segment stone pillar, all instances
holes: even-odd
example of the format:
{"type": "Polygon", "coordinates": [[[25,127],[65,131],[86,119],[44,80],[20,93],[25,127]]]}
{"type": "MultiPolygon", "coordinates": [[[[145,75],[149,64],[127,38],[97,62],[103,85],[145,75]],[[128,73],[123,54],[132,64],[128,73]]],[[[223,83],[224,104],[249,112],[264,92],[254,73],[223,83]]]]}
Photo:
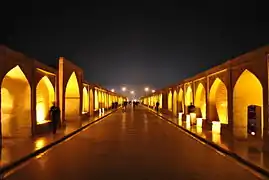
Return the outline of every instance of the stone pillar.
{"type": "Polygon", "coordinates": [[[227,105],[228,115],[228,124],[227,128],[232,132],[233,132],[233,95],[232,78],[232,72],[230,67],[228,67],[227,74],[227,97],[228,95],[227,99],[228,103],[227,105]]]}

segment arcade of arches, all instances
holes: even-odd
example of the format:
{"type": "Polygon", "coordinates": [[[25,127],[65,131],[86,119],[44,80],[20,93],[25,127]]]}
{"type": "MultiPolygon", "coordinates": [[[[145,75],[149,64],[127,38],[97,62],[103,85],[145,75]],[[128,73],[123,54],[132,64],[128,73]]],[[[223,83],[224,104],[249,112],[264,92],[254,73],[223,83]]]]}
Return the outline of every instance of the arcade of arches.
{"type": "Polygon", "coordinates": [[[264,92],[262,84],[255,74],[246,69],[239,75],[241,76],[234,78],[234,84],[231,92],[228,92],[226,85],[219,77],[214,77],[212,85],[208,86],[208,90],[203,83],[199,83],[193,93],[192,86],[193,84],[187,83],[183,85],[186,87],[185,92],[180,88],[172,91],[171,88],[167,88],[166,97],[163,97],[163,91],[160,93],[157,92],[152,95],[150,95],[144,99],[142,99],[144,103],[148,103],[152,97],[158,97],[160,102],[165,102],[167,106],[164,107],[177,117],[179,112],[186,112],[186,108],[192,103],[194,103],[196,110],[196,117],[200,117],[203,119],[208,119],[209,121],[219,121],[223,125],[227,125],[232,122],[231,126],[225,126],[231,128],[235,137],[244,139],[248,138],[248,114],[250,110],[255,111],[256,126],[255,137],[263,138],[264,122],[264,112],[263,92],[264,92]],[[228,95],[231,95],[231,107],[228,109],[228,95]],[[229,122],[229,117],[228,110],[231,111],[231,118],[229,122]]]}

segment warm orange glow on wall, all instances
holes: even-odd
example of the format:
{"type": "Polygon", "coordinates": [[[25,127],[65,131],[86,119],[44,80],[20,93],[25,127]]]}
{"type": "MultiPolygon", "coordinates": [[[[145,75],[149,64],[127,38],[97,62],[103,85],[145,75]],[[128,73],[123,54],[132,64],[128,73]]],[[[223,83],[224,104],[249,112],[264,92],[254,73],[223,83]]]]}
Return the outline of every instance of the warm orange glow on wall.
{"type": "Polygon", "coordinates": [[[212,121],[219,121],[223,124],[228,124],[228,120],[227,97],[227,89],[224,83],[218,78],[217,77],[211,87],[209,94],[209,119],[212,121]]]}
{"type": "Polygon", "coordinates": [[[176,116],[177,116],[177,94],[176,90],[174,90],[173,97],[173,115],[176,116]]]}
{"type": "Polygon", "coordinates": [[[160,94],[159,97],[159,107],[162,108],[162,94],[160,94]]]}
{"type": "Polygon", "coordinates": [[[82,105],[83,109],[82,107],[82,113],[84,114],[89,112],[89,97],[88,92],[85,86],[83,89],[83,107],[82,105]]]}
{"type": "Polygon", "coordinates": [[[183,94],[183,90],[180,88],[178,95],[178,112],[183,112],[184,114],[184,109],[183,94]]]}
{"type": "Polygon", "coordinates": [[[206,117],[206,92],[204,87],[200,82],[199,84],[196,91],[195,101],[195,105],[198,111],[197,112],[198,117],[201,117],[205,119],[206,117]]]}
{"type": "Polygon", "coordinates": [[[218,135],[221,131],[221,122],[219,121],[213,121],[212,124],[212,133],[217,133],[218,135]]]}
{"type": "Polygon", "coordinates": [[[193,104],[193,99],[192,90],[191,86],[189,86],[186,91],[185,98],[185,106],[189,106],[192,102],[193,104]]]}
{"type": "Polygon", "coordinates": [[[168,110],[171,111],[172,111],[172,102],[173,104],[172,99],[173,101],[172,97],[172,93],[173,92],[169,91],[168,96],[168,110]]]}
{"type": "Polygon", "coordinates": [[[50,119],[49,114],[49,110],[55,100],[55,92],[52,84],[48,78],[47,76],[44,76],[39,82],[37,85],[36,90],[36,118],[37,124],[43,124],[49,121],[50,119]]]}
{"type": "Polygon", "coordinates": [[[98,97],[99,93],[96,89],[94,92],[95,99],[94,97],[95,103],[94,101],[95,104],[94,109],[95,111],[99,109],[99,95],[98,97]]]}
{"type": "Polygon", "coordinates": [[[261,132],[260,137],[262,137],[263,125],[263,88],[258,78],[248,70],[245,70],[240,76],[237,81],[234,87],[233,94],[233,114],[234,130],[234,134],[238,137],[243,138],[247,138],[247,107],[250,105],[256,105],[261,107],[261,122],[257,123],[262,125],[259,128],[261,132]]]}
{"type": "Polygon", "coordinates": [[[7,73],[4,78],[1,85],[1,112],[2,134],[3,137],[22,136],[31,136],[31,95],[30,86],[27,79],[19,66],[16,66],[7,73]]]}
{"type": "Polygon", "coordinates": [[[112,101],[113,103],[112,98],[112,96],[110,95],[107,97],[109,98],[109,102],[108,107],[110,108],[112,105],[112,101]]]}
{"type": "Polygon", "coordinates": [[[74,118],[74,119],[78,117],[80,113],[79,106],[80,108],[80,95],[78,81],[75,72],[73,72],[70,77],[67,84],[65,94],[65,114],[66,120],[74,118]]]}
{"type": "Polygon", "coordinates": [[[90,101],[89,99],[90,109],[90,114],[91,116],[94,110],[94,102],[93,91],[94,90],[90,89],[89,94],[90,98],[89,96],[90,101]]]}
{"type": "Polygon", "coordinates": [[[102,108],[102,92],[100,91],[98,91],[98,97],[99,109],[102,108]]]}

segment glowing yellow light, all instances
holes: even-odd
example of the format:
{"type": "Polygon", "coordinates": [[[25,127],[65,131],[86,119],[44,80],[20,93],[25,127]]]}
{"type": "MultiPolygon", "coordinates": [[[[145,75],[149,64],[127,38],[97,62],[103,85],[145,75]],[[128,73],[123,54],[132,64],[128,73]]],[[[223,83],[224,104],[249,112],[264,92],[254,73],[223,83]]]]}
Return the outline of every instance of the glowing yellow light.
{"type": "Polygon", "coordinates": [[[187,115],[186,116],[186,128],[189,129],[190,129],[191,123],[191,119],[189,114],[187,115]]]}
{"type": "Polygon", "coordinates": [[[16,66],[7,73],[3,79],[1,85],[1,113],[2,133],[2,137],[9,137],[14,135],[18,132],[22,133],[22,134],[27,136],[31,134],[31,125],[32,127],[31,118],[31,91],[30,86],[27,79],[22,70],[19,66],[16,66]]]}
{"type": "Polygon", "coordinates": [[[170,91],[168,95],[168,110],[171,111],[172,111],[172,102],[173,104],[172,99],[172,92],[170,91]]]}
{"type": "MultiPolygon", "coordinates": [[[[78,81],[75,71],[74,73],[73,71],[68,81],[66,86],[65,97],[65,115],[66,119],[72,119],[78,117],[80,113],[80,95],[78,81]]],[[[83,93],[82,96],[83,98],[83,93]]]]}
{"type": "Polygon", "coordinates": [[[212,124],[212,132],[215,133],[219,134],[221,131],[221,125],[220,121],[213,121],[212,124]]]}
{"type": "Polygon", "coordinates": [[[212,133],[212,141],[217,144],[221,144],[221,135],[218,133],[212,133]]]}
{"type": "Polygon", "coordinates": [[[37,124],[43,124],[48,122],[50,121],[45,119],[48,117],[50,107],[55,100],[54,88],[53,87],[50,81],[47,76],[44,76],[39,82],[37,85],[36,90],[36,118],[37,124]]]}
{"type": "Polygon", "coordinates": [[[181,126],[182,126],[182,119],[178,119],[178,125],[181,126]]]}
{"type": "Polygon", "coordinates": [[[196,113],[190,113],[191,124],[195,124],[196,122],[196,113]]]}
{"type": "Polygon", "coordinates": [[[202,127],[196,126],[196,130],[198,134],[202,134],[202,127]]]}
{"type": "Polygon", "coordinates": [[[216,78],[210,89],[209,96],[209,119],[212,120],[218,120],[223,124],[228,124],[228,117],[227,98],[227,89],[224,83],[218,78],[216,78]]]}
{"type": "Polygon", "coordinates": [[[202,117],[205,118],[206,118],[206,92],[204,87],[200,82],[199,84],[196,91],[195,101],[195,105],[201,112],[202,117]]]}
{"type": "Polygon", "coordinates": [[[43,102],[39,102],[36,106],[36,111],[37,117],[36,121],[37,119],[37,124],[43,124],[45,120],[45,113],[44,108],[45,110],[44,103],[43,102]]]}
{"type": "Polygon", "coordinates": [[[173,97],[173,113],[176,117],[177,109],[177,94],[176,90],[174,90],[173,97]]]}
{"type": "Polygon", "coordinates": [[[235,87],[234,85],[233,100],[233,115],[234,135],[237,137],[242,138],[246,138],[248,137],[247,130],[247,113],[248,109],[247,109],[249,105],[255,105],[260,106],[261,110],[258,120],[260,125],[258,126],[260,134],[257,136],[262,137],[263,135],[264,124],[263,107],[263,87],[260,81],[254,74],[247,70],[245,70],[240,76],[236,82],[235,87]]]}
{"type": "Polygon", "coordinates": [[[180,112],[178,114],[178,119],[181,120],[182,120],[182,116],[183,114],[184,113],[180,112]]]}
{"type": "Polygon", "coordinates": [[[89,112],[89,97],[88,92],[85,86],[83,89],[83,103],[82,114],[85,114],[89,112]]]}
{"type": "Polygon", "coordinates": [[[197,118],[197,127],[203,128],[202,127],[203,123],[203,119],[201,118],[197,118]]]}
{"type": "Polygon", "coordinates": [[[38,139],[35,143],[35,150],[38,150],[44,147],[45,145],[45,140],[43,139],[38,139]]]}
{"type": "Polygon", "coordinates": [[[192,88],[189,86],[187,89],[185,97],[185,105],[188,106],[192,103],[193,103],[192,88]]]}

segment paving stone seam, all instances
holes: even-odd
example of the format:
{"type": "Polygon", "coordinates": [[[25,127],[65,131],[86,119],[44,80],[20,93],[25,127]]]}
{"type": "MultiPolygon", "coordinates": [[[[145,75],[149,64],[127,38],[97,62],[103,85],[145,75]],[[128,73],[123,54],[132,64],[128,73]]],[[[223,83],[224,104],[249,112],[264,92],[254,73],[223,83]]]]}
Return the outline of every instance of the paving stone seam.
{"type": "Polygon", "coordinates": [[[151,109],[149,109],[151,113],[155,114],[156,115],[162,119],[163,119],[171,123],[175,126],[179,128],[185,132],[193,136],[203,142],[209,145],[215,149],[233,158],[250,168],[256,171],[265,176],[269,177],[269,171],[266,170],[245,159],[241,157],[235,153],[231,151],[227,150],[223,148],[218,145],[217,144],[205,139],[194,133],[190,131],[170,120],[168,118],[161,115],[157,113],[151,109]]]}
{"type": "Polygon", "coordinates": [[[75,135],[76,134],[85,129],[89,126],[103,119],[109,115],[119,110],[121,108],[119,108],[115,110],[110,112],[99,118],[93,121],[88,123],[74,131],[53,142],[29,154],[7,165],[3,166],[0,170],[0,175],[2,175],[22,164],[27,161],[34,157],[35,157],[40,154],[43,153],[54,146],[75,135]]]}

